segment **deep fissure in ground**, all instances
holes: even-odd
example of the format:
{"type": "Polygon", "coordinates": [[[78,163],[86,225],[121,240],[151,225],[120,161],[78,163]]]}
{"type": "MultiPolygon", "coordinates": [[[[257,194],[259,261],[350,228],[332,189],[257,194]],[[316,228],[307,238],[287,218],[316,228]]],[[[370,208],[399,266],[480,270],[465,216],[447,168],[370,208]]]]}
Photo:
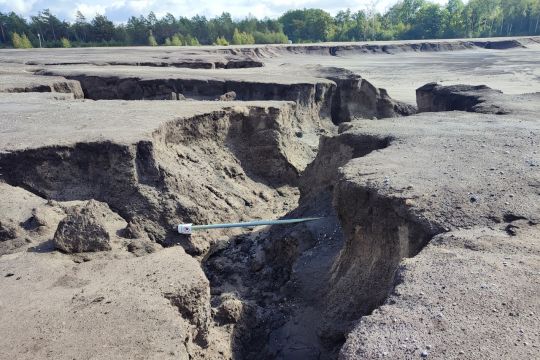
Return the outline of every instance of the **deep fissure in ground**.
{"type": "MultiPolygon", "coordinates": [[[[122,145],[106,142],[60,147],[55,146],[6,154],[0,157],[0,167],[12,169],[2,177],[10,184],[23,187],[42,197],[59,201],[93,199],[105,202],[131,225],[143,229],[151,239],[165,246],[180,244],[191,254],[200,258],[211,285],[213,322],[202,326],[221,326],[232,332],[233,350],[236,358],[335,358],[353,322],[380,305],[393,287],[396,270],[401,259],[418,253],[436,231],[408,215],[404,204],[378,195],[375,190],[359,187],[341,177],[339,168],[350,160],[391,145],[392,139],[347,134],[347,125],[340,126],[342,134],[335,136],[335,125],[365,114],[384,117],[404,108],[357,76],[324,90],[316,86],[272,90],[272,94],[245,95],[246,99],[293,100],[294,104],[248,105],[241,109],[231,108],[166,123],[153,133],[151,141],[142,141],[132,145],[122,145]],[[196,223],[245,219],[273,215],[287,217],[322,216],[322,221],[286,227],[276,226],[260,232],[211,234],[182,237],[173,232],[179,219],[196,223]],[[184,171],[186,167],[196,176],[192,178],[184,171]],[[313,140],[321,138],[317,149],[313,140]]],[[[138,89],[138,83],[131,83],[125,89],[138,89]]],[[[93,91],[91,86],[85,88],[85,94],[93,91]]]]}

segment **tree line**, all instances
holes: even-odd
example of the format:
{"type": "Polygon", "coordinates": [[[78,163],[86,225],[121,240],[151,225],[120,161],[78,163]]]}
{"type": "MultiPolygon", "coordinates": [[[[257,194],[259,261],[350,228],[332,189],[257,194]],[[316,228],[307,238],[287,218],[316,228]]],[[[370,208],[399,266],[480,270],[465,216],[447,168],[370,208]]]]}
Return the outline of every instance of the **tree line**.
{"type": "Polygon", "coordinates": [[[376,11],[376,0],[367,9],[354,12],[347,10],[340,11],[334,16],[321,9],[289,10],[277,19],[248,17],[234,20],[229,12],[210,19],[198,15],[191,18],[179,17],[169,14],[159,18],[152,12],[146,16],[130,17],[126,23],[115,24],[105,16],[98,14],[92,19],[88,19],[79,11],[72,23],[60,19],[47,9],[27,19],[13,12],[0,14],[0,47],[27,48],[32,47],[110,46],[151,45],[180,46],[246,44],[297,43],[332,41],[362,41],[483,37],[530,35],[540,35],[540,0],[471,0],[465,3],[461,0],[449,0],[444,6],[425,0],[401,0],[383,13],[376,11]]]}

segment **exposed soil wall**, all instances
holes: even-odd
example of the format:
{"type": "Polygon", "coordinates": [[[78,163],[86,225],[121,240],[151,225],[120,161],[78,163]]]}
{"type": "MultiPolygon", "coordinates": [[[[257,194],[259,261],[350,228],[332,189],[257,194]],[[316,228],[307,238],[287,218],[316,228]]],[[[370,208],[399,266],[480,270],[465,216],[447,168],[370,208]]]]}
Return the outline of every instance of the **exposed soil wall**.
{"type": "MultiPolygon", "coordinates": [[[[302,125],[294,118],[291,105],[285,103],[280,107],[238,107],[165,124],[153,134],[153,140],[124,145],[106,142],[77,144],[72,146],[43,148],[7,153],[0,155],[0,167],[11,170],[1,176],[10,184],[23,187],[43,197],[61,201],[94,199],[105,202],[129,222],[139,223],[152,239],[166,244],[179,238],[174,233],[175,224],[182,222],[195,222],[200,223],[241,218],[252,209],[260,207],[264,213],[274,197],[269,194],[277,187],[295,185],[299,174],[314,155],[311,146],[299,140],[295,133],[302,125]]],[[[202,240],[200,244],[183,243],[189,252],[203,253],[209,245],[202,240]]]]}
{"type": "Polygon", "coordinates": [[[302,45],[290,45],[266,47],[219,49],[218,52],[224,54],[242,55],[261,58],[278,56],[279,54],[288,53],[303,55],[325,55],[332,56],[360,54],[397,54],[405,52],[428,52],[455,51],[479,48],[500,50],[525,47],[522,43],[527,39],[522,41],[514,39],[505,39],[501,40],[494,40],[484,41],[470,40],[428,41],[393,44],[364,44],[360,43],[352,44],[324,44],[302,45]]]}
{"type": "MultiPolygon", "coordinates": [[[[390,98],[385,90],[377,88],[360,76],[344,69],[334,68],[314,67],[310,70],[320,78],[321,82],[280,83],[215,79],[179,78],[148,79],[135,77],[122,77],[99,75],[64,75],[68,78],[79,82],[83,90],[85,98],[96,100],[110,100],[114,99],[133,100],[218,100],[224,94],[234,94],[235,99],[244,101],[267,100],[294,101],[297,105],[296,111],[298,117],[317,118],[324,120],[331,120],[335,125],[356,118],[384,118],[410,115],[416,112],[415,107],[390,98]]],[[[36,73],[43,75],[55,75],[54,71],[43,70],[36,73]]]]}
{"type": "Polygon", "coordinates": [[[498,90],[492,89],[484,85],[475,86],[467,85],[457,85],[445,86],[435,83],[429,83],[417,89],[416,93],[418,108],[419,112],[458,111],[499,114],[505,114],[509,111],[504,109],[500,101],[496,101],[501,97],[502,92],[498,90]]]}

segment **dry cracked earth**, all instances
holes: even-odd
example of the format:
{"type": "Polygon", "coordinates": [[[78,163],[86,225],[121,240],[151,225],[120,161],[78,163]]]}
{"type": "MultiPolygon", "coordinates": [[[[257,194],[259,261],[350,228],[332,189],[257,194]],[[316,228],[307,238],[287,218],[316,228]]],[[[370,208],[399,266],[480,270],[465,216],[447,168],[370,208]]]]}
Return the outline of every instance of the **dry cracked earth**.
{"type": "Polygon", "coordinates": [[[540,38],[510,38],[506,39],[235,47],[0,50],[0,359],[529,359],[540,358],[540,38]],[[177,223],[204,223],[318,216],[321,220],[294,225],[198,232],[189,237],[175,232],[177,223]]]}

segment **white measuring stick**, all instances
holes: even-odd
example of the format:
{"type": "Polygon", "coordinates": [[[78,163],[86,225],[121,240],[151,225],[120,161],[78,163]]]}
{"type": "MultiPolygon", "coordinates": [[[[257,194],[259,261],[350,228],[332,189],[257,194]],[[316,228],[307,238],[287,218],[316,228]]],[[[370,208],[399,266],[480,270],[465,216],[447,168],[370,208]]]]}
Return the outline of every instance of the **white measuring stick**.
{"type": "Polygon", "coordinates": [[[246,222],[236,223],[211,224],[205,225],[194,225],[190,223],[186,224],[179,224],[177,228],[179,234],[192,234],[193,231],[214,229],[223,228],[251,227],[269,225],[275,225],[296,223],[317,220],[322,218],[318,217],[311,217],[309,218],[292,219],[272,220],[263,220],[246,222]]]}

